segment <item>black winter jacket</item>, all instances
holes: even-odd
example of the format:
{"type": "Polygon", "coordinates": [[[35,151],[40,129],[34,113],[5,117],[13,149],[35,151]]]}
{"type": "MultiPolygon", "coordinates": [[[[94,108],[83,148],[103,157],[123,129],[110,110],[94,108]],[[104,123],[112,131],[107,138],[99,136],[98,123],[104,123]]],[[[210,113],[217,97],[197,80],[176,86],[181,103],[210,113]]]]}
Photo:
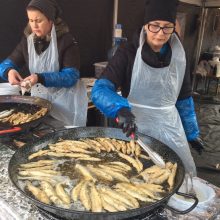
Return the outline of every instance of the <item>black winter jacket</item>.
{"type": "MultiPolygon", "coordinates": [[[[134,62],[136,55],[137,50],[139,46],[139,40],[140,30],[134,34],[133,42],[127,43],[122,47],[118,48],[118,49],[106,68],[103,72],[100,78],[108,79],[115,85],[116,89],[120,88],[122,93],[122,97],[127,97],[129,93],[130,89],[131,79],[134,62]]],[[[159,53],[155,53],[146,42],[142,49],[142,58],[145,63],[155,68],[160,68],[165,67],[169,65],[171,60],[172,52],[170,47],[168,47],[168,50],[165,56],[161,56],[159,53]]],[[[188,61],[186,65],[186,70],[181,90],[179,95],[178,100],[184,99],[190,97],[192,93],[191,85],[191,81],[188,61]]]]}

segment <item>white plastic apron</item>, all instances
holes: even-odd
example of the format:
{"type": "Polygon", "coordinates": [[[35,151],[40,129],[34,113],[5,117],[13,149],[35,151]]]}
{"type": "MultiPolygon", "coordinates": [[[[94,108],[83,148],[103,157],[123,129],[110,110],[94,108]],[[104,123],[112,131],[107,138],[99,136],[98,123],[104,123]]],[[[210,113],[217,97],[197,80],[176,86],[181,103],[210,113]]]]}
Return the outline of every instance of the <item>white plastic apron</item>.
{"type": "MultiPolygon", "coordinates": [[[[78,79],[78,81],[73,87],[69,88],[57,88],[53,87],[47,88],[40,84],[39,83],[33,86],[31,90],[31,95],[43,98],[49,100],[52,104],[51,116],[63,122],[67,126],[86,126],[88,100],[86,89],[82,81],[78,79]]],[[[34,32],[29,36],[27,40],[28,44],[29,62],[29,69],[31,73],[55,72],[59,72],[59,65],[57,44],[57,40],[56,35],[55,26],[53,25],[51,33],[51,40],[49,46],[42,54],[38,55],[35,50],[34,43],[34,32]]]]}
{"type": "Polygon", "coordinates": [[[182,124],[177,110],[175,106],[181,87],[184,78],[186,62],[185,57],[185,53],[181,43],[175,34],[171,35],[170,43],[172,51],[172,56],[170,65],[168,67],[160,68],[153,68],[146,64],[142,59],[141,53],[145,40],[143,28],[140,35],[140,45],[137,52],[133,68],[131,83],[131,87],[128,99],[132,107],[132,111],[136,117],[136,120],[139,132],[150,136],[158,140],[167,145],[177,153],[182,160],[185,166],[186,172],[191,172],[196,176],[196,168],[193,160],[182,124]]]}

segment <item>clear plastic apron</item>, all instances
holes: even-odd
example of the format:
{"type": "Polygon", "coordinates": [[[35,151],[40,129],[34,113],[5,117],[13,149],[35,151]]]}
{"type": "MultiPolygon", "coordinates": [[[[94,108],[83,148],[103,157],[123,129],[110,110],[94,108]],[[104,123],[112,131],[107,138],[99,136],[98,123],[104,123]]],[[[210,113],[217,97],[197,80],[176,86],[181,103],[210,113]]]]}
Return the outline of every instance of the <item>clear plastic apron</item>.
{"type": "MultiPolygon", "coordinates": [[[[78,81],[73,87],[69,88],[54,88],[56,87],[47,88],[41,84],[37,84],[32,87],[31,91],[31,95],[43,98],[49,100],[52,104],[51,116],[63,122],[67,126],[86,126],[88,100],[86,89],[82,81],[78,79],[78,81]]],[[[49,46],[42,54],[38,55],[35,50],[33,38],[35,37],[33,33],[29,36],[27,40],[28,44],[29,62],[29,69],[31,73],[55,72],[59,72],[59,65],[57,44],[57,40],[56,35],[55,26],[53,25],[51,33],[51,40],[49,46]]]]}
{"type": "Polygon", "coordinates": [[[175,106],[182,84],[185,72],[186,61],[185,58],[185,53],[181,43],[175,34],[171,35],[170,43],[172,51],[172,56],[170,65],[168,67],[160,68],[153,68],[146,64],[142,59],[141,53],[145,40],[143,28],[140,35],[140,45],[137,52],[133,68],[131,83],[131,87],[128,99],[132,107],[132,111],[136,117],[136,120],[139,132],[150,136],[158,140],[167,145],[177,153],[182,160],[185,166],[186,172],[190,172],[196,175],[196,169],[194,161],[191,154],[184,130],[177,110],[175,106]]]}

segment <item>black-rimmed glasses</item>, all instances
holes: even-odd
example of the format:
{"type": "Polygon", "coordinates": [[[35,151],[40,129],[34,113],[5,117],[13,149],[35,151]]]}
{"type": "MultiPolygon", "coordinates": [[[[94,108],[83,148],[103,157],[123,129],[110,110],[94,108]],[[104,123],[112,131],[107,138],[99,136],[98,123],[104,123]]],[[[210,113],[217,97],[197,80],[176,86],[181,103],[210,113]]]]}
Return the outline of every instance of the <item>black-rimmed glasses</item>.
{"type": "Polygon", "coordinates": [[[165,27],[167,26],[163,27],[158,26],[160,25],[148,24],[148,30],[153,33],[158,33],[162,28],[163,33],[166,34],[171,34],[175,31],[175,27],[174,26],[172,27],[165,27]]]}

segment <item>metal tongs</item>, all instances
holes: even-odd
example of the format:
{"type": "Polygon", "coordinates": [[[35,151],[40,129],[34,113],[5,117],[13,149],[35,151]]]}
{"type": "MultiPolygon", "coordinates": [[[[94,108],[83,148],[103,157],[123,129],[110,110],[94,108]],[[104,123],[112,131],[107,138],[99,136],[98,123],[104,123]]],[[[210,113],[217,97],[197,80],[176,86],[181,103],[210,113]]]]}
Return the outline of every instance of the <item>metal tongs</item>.
{"type": "MultiPolygon", "coordinates": [[[[151,147],[144,143],[142,142],[144,141],[140,140],[139,136],[136,141],[148,154],[152,161],[158,166],[162,168],[165,168],[165,163],[162,157],[157,153],[151,149],[151,147]]],[[[134,137],[134,135],[131,135],[132,140],[134,137]]]]}
{"type": "MultiPolygon", "coordinates": [[[[143,140],[139,140],[141,139],[136,135],[137,139],[135,141],[146,151],[151,159],[155,164],[156,165],[162,168],[165,168],[165,163],[162,157],[157,153],[150,148],[151,147],[146,144],[141,141],[143,140]]],[[[134,139],[135,139],[135,135],[133,134],[130,135],[131,139],[135,140],[134,139]]],[[[116,120],[117,124],[119,121],[119,120],[117,117],[116,120]]]]}
{"type": "Polygon", "coordinates": [[[19,127],[12,127],[12,126],[5,123],[0,122],[0,136],[6,134],[20,131],[22,129],[19,127]]]}

